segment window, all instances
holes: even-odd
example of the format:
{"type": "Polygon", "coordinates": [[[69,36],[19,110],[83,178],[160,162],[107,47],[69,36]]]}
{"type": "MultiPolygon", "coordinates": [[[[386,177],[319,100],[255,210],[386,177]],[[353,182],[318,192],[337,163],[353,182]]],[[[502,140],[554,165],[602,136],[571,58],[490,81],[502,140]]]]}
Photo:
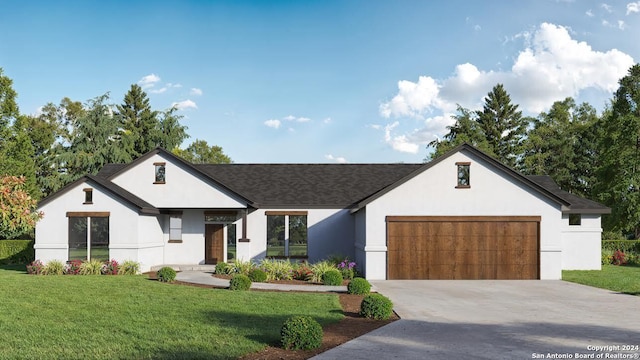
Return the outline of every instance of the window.
{"type": "Polygon", "coordinates": [[[67,213],[69,229],[68,235],[69,247],[68,260],[92,260],[109,261],[109,213],[67,213]]]}
{"type": "Polygon", "coordinates": [[[572,226],[577,226],[581,225],[581,214],[570,214],[569,217],[569,225],[572,226]]]}
{"type": "Polygon", "coordinates": [[[466,162],[458,162],[457,164],[456,162],[457,170],[457,184],[456,188],[470,188],[470,163],[466,162]]]}
{"type": "Polygon", "coordinates": [[[235,260],[236,256],[236,249],[237,239],[236,224],[228,224],[227,227],[227,261],[235,260]]]}
{"type": "Polygon", "coordinates": [[[308,254],[307,219],[307,212],[266,212],[267,218],[267,248],[266,257],[289,257],[306,258],[308,254]]]}
{"type": "Polygon", "coordinates": [[[155,169],[155,179],[154,184],[164,184],[166,180],[166,171],[165,167],[166,163],[162,162],[163,163],[154,163],[155,169]]]}
{"type": "Polygon", "coordinates": [[[169,216],[169,241],[180,242],[182,241],[182,213],[171,213],[169,216]]]}
{"type": "Polygon", "coordinates": [[[85,200],[83,204],[92,204],[92,189],[90,188],[85,188],[83,190],[85,194],[85,200]]]}

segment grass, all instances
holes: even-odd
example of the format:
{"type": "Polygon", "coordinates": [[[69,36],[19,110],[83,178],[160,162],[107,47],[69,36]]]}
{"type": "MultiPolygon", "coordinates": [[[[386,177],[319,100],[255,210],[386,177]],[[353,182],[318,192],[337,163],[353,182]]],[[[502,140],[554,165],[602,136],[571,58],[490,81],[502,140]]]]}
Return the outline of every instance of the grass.
{"type": "Polygon", "coordinates": [[[562,276],[563,280],[624,293],[634,295],[640,295],[640,267],[630,266],[603,265],[602,270],[574,271],[563,271],[562,276]]]}
{"type": "Polygon", "coordinates": [[[0,349],[0,358],[23,359],[43,358],[52,359],[234,359],[248,353],[257,351],[268,345],[278,345],[280,326],[291,315],[310,315],[324,325],[339,320],[343,317],[337,295],[266,292],[236,292],[223,289],[209,289],[167,284],[149,280],[144,276],[43,276],[25,275],[24,266],[1,266],[0,271],[0,331],[3,340],[0,349]]]}

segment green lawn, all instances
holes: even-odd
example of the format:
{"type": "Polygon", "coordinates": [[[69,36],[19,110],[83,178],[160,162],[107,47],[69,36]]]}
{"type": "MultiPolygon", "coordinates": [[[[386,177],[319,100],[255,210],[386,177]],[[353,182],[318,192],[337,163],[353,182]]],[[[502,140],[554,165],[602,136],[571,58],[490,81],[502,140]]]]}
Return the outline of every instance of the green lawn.
{"type": "Polygon", "coordinates": [[[563,280],[611,290],[634,295],[640,295],[640,267],[627,266],[603,265],[601,271],[594,270],[590,271],[563,271],[563,280]]]}
{"type": "Polygon", "coordinates": [[[41,276],[25,275],[24,266],[2,266],[0,270],[0,332],[2,339],[0,358],[23,359],[175,359],[234,359],[244,354],[257,351],[267,345],[278,345],[280,327],[288,316],[301,314],[311,315],[322,324],[339,321],[343,317],[337,295],[266,292],[235,292],[223,289],[208,289],[160,283],[142,276],[41,276]]]}

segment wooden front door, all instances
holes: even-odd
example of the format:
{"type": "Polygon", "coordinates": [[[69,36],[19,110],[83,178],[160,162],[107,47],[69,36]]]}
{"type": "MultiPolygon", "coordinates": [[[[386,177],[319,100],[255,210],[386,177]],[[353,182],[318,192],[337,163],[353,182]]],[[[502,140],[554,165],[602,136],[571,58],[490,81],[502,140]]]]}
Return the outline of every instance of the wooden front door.
{"type": "Polygon", "coordinates": [[[216,264],[224,261],[224,224],[205,224],[205,264],[216,264]]]}

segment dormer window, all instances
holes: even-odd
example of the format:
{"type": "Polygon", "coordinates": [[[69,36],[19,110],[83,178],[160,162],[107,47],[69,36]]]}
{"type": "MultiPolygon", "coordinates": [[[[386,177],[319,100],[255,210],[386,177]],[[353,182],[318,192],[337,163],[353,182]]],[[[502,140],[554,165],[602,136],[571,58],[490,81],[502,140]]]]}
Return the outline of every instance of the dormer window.
{"type": "Polygon", "coordinates": [[[166,171],[165,167],[166,163],[162,162],[160,163],[154,163],[155,171],[155,179],[154,184],[165,184],[166,178],[166,171]]]}
{"type": "Polygon", "coordinates": [[[85,199],[83,204],[93,204],[92,199],[92,193],[93,189],[91,188],[87,188],[83,189],[85,195],[85,199]]]}
{"type": "Polygon", "coordinates": [[[456,163],[457,169],[457,184],[456,188],[470,188],[470,163],[468,162],[458,162],[456,163]]]}

